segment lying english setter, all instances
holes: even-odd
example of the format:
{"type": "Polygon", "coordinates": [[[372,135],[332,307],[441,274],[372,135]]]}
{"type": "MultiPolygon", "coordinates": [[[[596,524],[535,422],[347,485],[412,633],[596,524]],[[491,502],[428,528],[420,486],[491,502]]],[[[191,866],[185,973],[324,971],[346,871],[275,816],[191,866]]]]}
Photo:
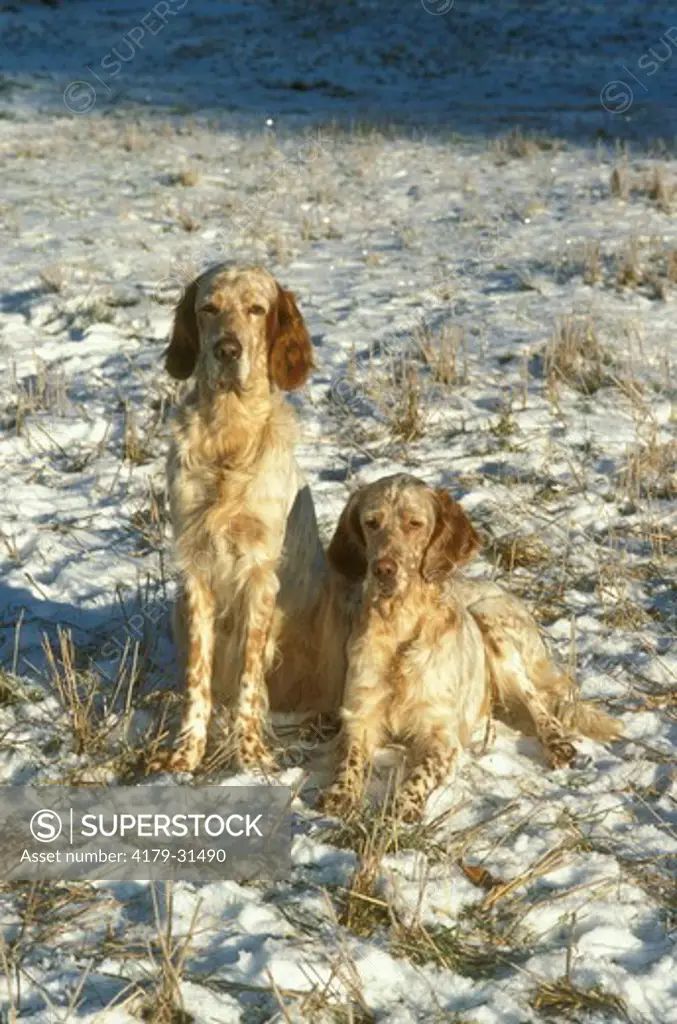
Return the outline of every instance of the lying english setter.
{"type": "Polygon", "coordinates": [[[554,665],[534,620],[523,603],[492,582],[462,578],[456,571],[477,553],[480,540],[462,508],[443,490],[435,490],[409,474],[396,474],[361,488],[348,500],[327,553],[330,561],[349,583],[362,583],[361,611],[356,616],[348,646],[348,666],[344,697],[341,756],[333,785],[323,797],[324,810],[343,814],[361,799],[366,774],[376,750],[387,738],[400,737],[409,742],[409,771],[396,800],[404,820],[419,817],[428,796],[447,776],[461,751],[478,731],[487,734],[493,706],[527,714],[552,768],[569,764],[575,755],[571,734],[578,732],[603,741],[619,736],[619,724],[589,703],[576,701],[573,681],[554,665]]]}

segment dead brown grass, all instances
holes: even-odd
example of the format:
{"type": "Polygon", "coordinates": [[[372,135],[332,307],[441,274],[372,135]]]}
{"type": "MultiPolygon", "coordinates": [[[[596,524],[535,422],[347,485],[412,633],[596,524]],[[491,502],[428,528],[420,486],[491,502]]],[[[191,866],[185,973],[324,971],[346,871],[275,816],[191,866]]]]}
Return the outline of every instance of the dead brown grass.
{"type": "Polygon", "coordinates": [[[152,459],[146,440],[141,438],[137,424],[137,417],[134,407],[130,402],[126,402],[124,408],[124,423],[123,454],[124,460],[140,466],[152,459]]]}
{"type": "Polygon", "coordinates": [[[14,421],[14,426],[17,436],[22,434],[27,417],[39,412],[51,412],[57,415],[64,415],[68,405],[65,374],[63,368],[49,365],[36,358],[36,373],[19,381],[16,375],[16,366],[10,364],[10,388],[14,396],[13,404],[10,411],[14,421]]]}
{"type": "Polygon", "coordinates": [[[499,166],[516,159],[524,160],[533,158],[545,152],[555,154],[563,149],[566,144],[562,141],[526,133],[520,126],[516,126],[507,134],[492,141],[491,146],[491,151],[495,161],[499,166]]]}
{"type": "Polygon", "coordinates": [[[668,214],[671,210],[671,201],[674,189],[666,184],[663,167],[659,165],[654,168],[651,174],[649,182],[646,189],[650,199],[655,202],[659,209],[668,214]]]}
{"type": "Polygon", "coordinates": [[[43,635],[43,645],[49,673],[48,683],[56,694],[66,716],[67,730],[61,729],[58,739],[59,747],[84,756],[82,764],[67,770],[62,783],[75,785],[96,782],[107,783],[113,775],[120,781],[136,779],[143,765],[156,756],[158,747],[166,735],[166,719],[176,695],[165,691],[143,694],[142,689],[150,657],[148,636],[135,640],[139,627],[130,628],[104,643],[101,656],[105,662],[112,661],[112,670],[109,679],[94,661],[91,653],[77,651],[70,631],[58,627],[55,640],[43,635]],[[130,731],[134,711],[159,704],[154,723],[132,741],[130,731]]]}
{"type": "Polygon", "coordinates": [[[99,682],[94,675],[79,668],[76,663],[76,651],[70,631],[58,627],[56,648],[47,638],[43,637],[43,647],[51,675],[51,680],[59,697],[62,706],[68,715],[74,739],[75,753],[97,755],[105,744],[108,729],[101,711],[99,682]]]}
{"type": "Polygon", "coordinates": [[[633,239],[622,251],[620,255],[616,275],[616,285],[620,288],[636,288],[642,284],[645,279],[645,275],[641,265],[639,254],[639,248],[637,239],[633,239]]]}
{"type": "Polygon", "coordinates": [[[439,967],[468,978],[479,979],[491,978],[509,963],[510,952],[498,944],[478,941],[475,936],[459,925],[451,927],[426,927],[419,923],[408,927],[399,924],[391,944],[393,955],[405,957],[412,962],[419,965],[432,963],[439,967]]]}
{"type": "Polygon", "coordinates": [[[499,537],[491,537],[485,549],[488,556],[493,559],[494,565],[510,573],[517,568],[539,568],[553,562],[553,554],[548,544],[535,534],[527,535],[512,533],[499,537]]]}
{"type": "Polygon", "coordinates": [[[181,170],[170,176],[169,183],[173,185],[180,185],[184,187],[194,187],[200,183],[200,174],[197,169],[188,167],[181,170]]]}
{"type": "Polygon", "coordinates": [[[645,444],[634,448],[627,454],[626,465],[621,474],[621,484],[631,497],[659,500],[671,500],[677,497],[677,441],[659,442],[655,437],[645,444]]]}
{"type": "Polygon", "coordinates": [[[610,177],[610,189],[611,195],[624,201],[628,200],[630,191],[628,175],[626,166],[615,166],[610,177]]]}
{"type": "Polygon", "coordinates": [[[147,980],[140,993],[132,997],[131,1002],[134,1012],[148,1024],[192,1024],[195,1018],[185,1010],[181,990],[181,982],[187,957],[192,943],[200,908],[199,901],[196,906],[187,933],[179,938],[173,935],[173,883],[167,882],[164,888],[164,907],[159,906],[156,890],[152,889],[156,936],[152,951],[155,970],[147,980]]]}
{"type": "Polygon", "coordinates": [[[468,365],[464,330],[454,325],[443,327],[438,333],[433,333],[425,323],[413,331],[412,340],[414,346],[431,372],[432,380],[436,383],[452,386],[467,382],[468,376],[468,365]]]}
{"type": "Polygon", "coordinates": [[[584,251],[583,282],[588,285],[593,285],[599,282],[603,278],[602,268],[600,260],[600,243],[596,241],[587,244],[584,251]]]}
{"type": "MultiPolygon", "coordinates": [[[[78,881],[42,882],[0,882],[0,892],[5,903],[14,907],[18,920],[13,936],[9,941],[0,935],[0,967],[7,982],[7,995],[4,1020],[11,1024],[23,1017],[22,989],[33,982],[32,967],[36,949],[55,948],[62,933],[70,928],[76,930],[91,923],[93,915],[102,913],[109,902],[93,884],[78,881]]],[[[68,987],[67,1002],[56,1006],[46,989],[41,990],[46,1004],[44,1014],[52,1019],[72,1020],[77,1018],[83,988],[90,970],[90,964],[84,968],[78,983],[68,987]]]]}
{"type": "Polygon", "coordinates": [[[40,270],[40,281],[46,293],[57,294],[61,293],[64,287],[66,279],[66,275],[62,264],[52,264],[40,270]]]}
{"type": "Polygon", "coordinates": [[[338,923],[360,937],[370,936],[380,930],[388,928],[393,922],[392,913],[389,902],[378,895],[379,859],[375,857],[363,862],[354,874],[348,889],[339,891],[336,896],[338,915],[338,923]]]}
{"type": "Polygon", "coordinates": [[[136,509],[130,517],[130,524],[140,540],[140,553],[144,554],[151,550],[159,551],[163,549],[165,534],[168,523],[168,511],[166,503],[164,490],[149,480],[147,486],[147,500],[136,509]]]}
{"type": "Polygon", "coordinates": [[[585,988],[577,987],[567,976],[554,981],[541,981],[531,994],[530,1005],[549,1019],[577,1022],[588,1018],[592,1015],[619,1018],[629,1020],[627,1005],[620,996],[607,992],[600,985],[585,988]]]}
{"type": "Polygon", "coordinates": [[[22,700],[26,699],[21,682],[12,674],[0,668],[0,705],[6,705],[18,703],[22,700]]]}
{"type": "Polygon", "coordinates": [[[372,374],[369,394],[386,422],[390,433],[395,439],[408,443],[423,436],[425,428],[424,401],[424,383],[418,363],[405,351],[402,355],[392,358],[385,374],[372,374]]]}
{"type": "Polygon", "coordinates": [[[544,364],[546,376],[551,384],[564,383],[583,394],[592,395],[602,387],[615,382],[610,372],[615,362],[610,352],[600,341],[594,326],[589,319],[568,316],[558,322],[552,337],[544,351],[544,364]]]}
{"type": "Polygon", "coordinates": [[[201,225],[199,220],[192,214],[185,210],[180,210],[176,216],[178,223],[185,232],[190,233],[199,229],[201,225]]]}
{"type": "Polygon", "coordinates": [[[666,254],[666,276],[668,281],[672,284],[677,283],[677,249],[671,249],[666,254]]]}
{"type": "Polygon", "coordinates": [[[638,173],[631,173],[626,162],[613,167],[610,178],[610,192],[613,197],[626,201],[633,197],[646,197],[658,207],[662,212],[670,213],[675,192],[675,188],[666,181],[664,165],[658,164],[638,173]]]}

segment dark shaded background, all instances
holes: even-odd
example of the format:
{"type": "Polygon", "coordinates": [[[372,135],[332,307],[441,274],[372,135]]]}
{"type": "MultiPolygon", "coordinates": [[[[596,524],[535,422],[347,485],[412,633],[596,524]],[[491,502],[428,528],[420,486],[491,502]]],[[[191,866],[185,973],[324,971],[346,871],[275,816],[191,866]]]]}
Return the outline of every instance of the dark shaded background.
{"type": "Polygon", "coordinates": [[[283,119],[290,127],[314,121],[364,119],[481,134],[500,132],[516,124],[570,138],[613,137],[672,140],[677,130],[677,78],[673,53],[677,46],[677,9],[663,0],[622,0],[618,3],[511,0],[354,0],[303,2],[296,0],[169,0],[165,5],[126,0],[102,4],[80,0],[0,4],[1,64],[0,116],[24,117],[28,109],[64,110],[63,90],[72,81],[83,81],[96,92],[96,113],[109,113],[140,105],[170,114],[204,113],[229,120],[283,119]]]}

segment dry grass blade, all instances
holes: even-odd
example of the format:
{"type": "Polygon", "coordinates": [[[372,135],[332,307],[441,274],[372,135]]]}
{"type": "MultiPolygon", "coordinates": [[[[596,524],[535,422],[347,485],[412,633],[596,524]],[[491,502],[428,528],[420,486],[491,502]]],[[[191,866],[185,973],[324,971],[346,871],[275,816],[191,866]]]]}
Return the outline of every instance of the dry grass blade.
{"type": "Polygon", "coordinates": [[[592,395],[602,387],[613,382],[610,371],[613,365],[613,359],[607,349],[601,343],[593,326],[589,320],[568,316],[558,322],[553,337],[546,347],[544,355],[544,368],[549,381],[561,381],[584,394],[592,395]]]}
{"type": "Polygon", "coordinates": [[[388,814],[388,803],[386,799],[376,813],[368,803],[354,812],[336,829],[327,830],[322,837],[338,848],[355,850],[359,855],[377,848],[381,855],[395,854],[408,850],[423,852],[430,861],[454,860],[453,846],[457,845],[458,839],[442,841],[439,837],[440,831],[449,820],[463,808],[458,806],[414,827],[403,825],[396,817],[388,814]]]}
{"type": "Polygon", "coordinates": [[[620,996],[607,992],[600,987],[578,988],[569,978],[563,977],[553,982],[541,982],[534,991],[530,1000],[531,1006],[547,1017],[568,1021],[577,1021],[584,1017],[594,1014],[604,1017],[620,1017],[625,1020],[630,1020],[626,1003],[620,996]]]}
{"type": "Polygon", "coordinates": [[[124,408],[124,438],[123,442],[124,456],[124,460],[140,465],[146,463],[152,456],[143,440],[140,437],[136,421],[136,413],[131,403],[126,402],[124,408]]]}
{"type": "Polygon", "coordinates": [[[418,371],[413,365],[409,365],[406,369],[400,386],[393,391],[394,400],[390,413],[390,425],[393,435],[408,443],[419,438],[423,435],[424,420],[422,409],[422,390],[418,371]]]}
{"type": "Polygon", "coordinates": [[[677,283],[677,250],[673,249],[666,254],[666,276],[668,281],[672,284],[677,283]]]}
{"type": "Polygon", "coordinates": [[[0,669],[0,705],[5,705],[14,704],[26,699],[21,683],[14,675],[0,669]]]}
{"type": "Polygon", "coordinates": [[[399,928],[391,946],[394,955],[403,956],[417,964],[434,963],[438,966],[466,977],[479,979],[493,977],[500,968],[507,963],[507,951],[495,944],[474,941],[458,926],[447,928],[443,927],[425,928],[421,923],[409,928],[399,928]]]}
{"type": "Polygon", "coordinates": [[[384,900],[378,888],[380,877],[380,867],[382,859],[391,842],[392,820],[388,821],[386,817],[387,799],[379,816],[372,819],[369,825],[358,833],[358,840],[355,845],[358,861],[349,889],[337,891],[338,923],[349,929],[355,934],[363,936],[369,935],[381,928],[387,927],[394,921],[388,901],[384,900]]]}
{"type": "Polygon", "coordinates": [[[148,500],[134,511],[130,518],[130,524],[139,536],[144,553],[150,550],[160,550],[163,546],[168,516],[164,493],[160,488],[156,488],[151,480],[148,480],[148,500]]]}
{"type": "Polygon", "coordinates": [[[620,260],[616,275],[616,283],[619,288],[628,287],[635,288],[642,284],[645,279],[645,275],[640,262],[637,239],[633,239],[631,243],[625,247],[620,256],[620,260]]]}
{"type": "Polygon", "coordinates": [[[63,266],[59,264],[52,264],[42,269],[39,275],[41,283],[45,291],[52,294],[57,294],[62,291],[65,283],[65,274],[63,266]]]}
{"type": "Polygon", "coordinates": [[[630,193],[627,169],[623,166],[613,168],[610,178],[610,187],[611,195],[624,201],[628,200],[630,193]]]}
{"type": "Polygon", "coordinates": [[[669,213],[671,209],[671,199],[672,189],[666,184],[662,167],[658,166],[654,168],[650,183],[648,190],[649,196],[656,204],[661,211],[669,213]]]}
{"type": "Polygon", "coordinates": [[[647,445],[635,448],[628,454],[626,467],[621,474],[621,481],[631,497],[664,500],[670,500],[677,497],[677,441],[659,442],[654,436],[647,445]]]}
{"type": "Polygon", "coordinates": [[[392,914],[388,901],[376,895],[379,876],[379,861],[375,859],[358,868],[352,878],[350,888],[346,890],[340,890],[337,895],[338,913],[338,923],[347,928],[354,934],[363,937],[369,936],[382,929],[387,928],[393,923],[392,914]]]}
{"type": "Polygon", "coordinates": [[[76,667],[76,652],[70,632],[59,627],[57,632],[58,646],[58,656],[54,651],[52,645],[47,636],[43,636],[43,647],[51,674],[51,678],[57,690],[62,705],[69,717],[75,740],[76,753],[94,753],[99,749],[102,738],[102,725],[97,711],[96,702],[98,693],[95,679],[80,672],[76,667]]]}
{"type": "Polygon", "coordinates": [[[136,1010],[142,1019],[150,1024],[192,1024],[194,1018],[184,1008],[181,990],[181,981],[195,930],[200,909],[200,902],[196,905],[186,934],[180,938],[173,938],[173,883],[165,882],[163,908],[159,903],[155,885],[151,888],[156,934],[155,950],[153,956],[156,967],[155,977],[147,984],[140,1000],[136,998],[136,1010]]]}
{"type": "Polygon", "coordinates": [[[19,1019],[19,996],[20,992],[19,971],[14,949],[7,944],[4,938],[0,936],[0,967],[4,976],[7,990],[7,994],[4,1013],[7,1024],[15,1024],[19,1019]]]}
{"type": "Polygon", "coordinates": [[[412,337],[413,344],[430,370],[434,382],[450,386],[466,382],[468,377],[467,356],[463,329],[456,326],[448,326],[441,329],[438,334],[433,334],[424,323],[414,330],[412,337]]]}
{"type": "Polygon", "coordinates": [[[496,163],[500,165],[507,163],[510,159],[528,159],[533,158],[544,152],[556,153],[565,145],[559,140],[554,140],[543,137],[526,134],[520,126],[516,126],[504,136],[493,141],[491,146],[496,163]]]}
{"type": "Polygon", "coordinates": [[[37,358],[35,373],[18,381],[16,367],[12,364],[10,368],[10,387],[15,396],[12,410],[16,434],[21,436],[27,416],[40,412],[51,412],[57,415],[64,415],[68,406],[66,387],[66,378],[63,367],[49,365],[37,358]]]}
{"type": "Polygon", "coordinates": [[[584,254],[583,280],[585,284],[593,285],[602,279],[602,268],[600,258],[600,242],[593,242],[586,246],[584,254]]]}
{"type": "MultiPolygon", "coordinates": [[[[43,646],[50,674],[50,681],[67,716],[73,737],[72,750],[79,755],[87,755],[82,764],[69,770],[65,781],[72,785],[92,781],[92,774],[107,778],[112,771],[120,778],[128,776],[140,758],[139,750],[133,749],[127,739],[133,712],[132,703],[141,675],[142,668],[139,663],[139,645],[128,637],[116,663],[116,676],[105,683],[96,666],[82,668],[77,665],[77,655],[70,631],[58,627],[57,642],[54,646],[47,636],[43,635],[43,646]]],[[[146,736],[139,740],[145,753],[150,741],[146,736]]]]}
{"type": "Polygon", "coordinates": [[[559,866],[571,851],[572,847],[571,842],[565,842],[549,851],[523,872],[511,880],[492,889],[482,903],[482,909],[486,910],[492,907],[515,889],[531,881],[535,878],[547,874],[559,866]]]}
{"type": "Polygon", "coordinates": [[[168,184],[175,185],[180,185],[184,187],[194,187],[200,183],[200,172],[195,168],[188,167],[182,169],[176,173],[169,175],[168,180],[168,184]]]}
{"type": "Polygon", "coordinates": [[[492,537],[487,546],[487,552],[493,559],[496,566],[511,573],[516,568],[532,568],[541,567],[552,562],[553,554],[549,546],[535,534],[527,536],[515,534],[511,534],[500,537],[492,537]]]}

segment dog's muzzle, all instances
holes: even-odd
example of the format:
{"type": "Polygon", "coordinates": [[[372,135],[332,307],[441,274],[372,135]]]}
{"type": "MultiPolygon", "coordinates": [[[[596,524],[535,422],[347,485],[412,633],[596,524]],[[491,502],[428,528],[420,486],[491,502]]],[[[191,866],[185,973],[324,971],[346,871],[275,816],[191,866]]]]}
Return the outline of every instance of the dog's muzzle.
{"type": "Polygon", "coordinates": [[[242,345],[238,338],[234,336],[227,336],[220,339],[214,347],[214,354],[219,363],[225,366],[229,364],[232,365],[238,362],[241,358],[243,351],[242,345]]]}
{"type": "Polygon", "coordinates": [[[382,593],[388,595],[393,593],[397,585],[397,577],[398,571],[397,564],[394,559],[386,556],[378,559],[372,563],[370,568],[372,576],[382,593]]]}

